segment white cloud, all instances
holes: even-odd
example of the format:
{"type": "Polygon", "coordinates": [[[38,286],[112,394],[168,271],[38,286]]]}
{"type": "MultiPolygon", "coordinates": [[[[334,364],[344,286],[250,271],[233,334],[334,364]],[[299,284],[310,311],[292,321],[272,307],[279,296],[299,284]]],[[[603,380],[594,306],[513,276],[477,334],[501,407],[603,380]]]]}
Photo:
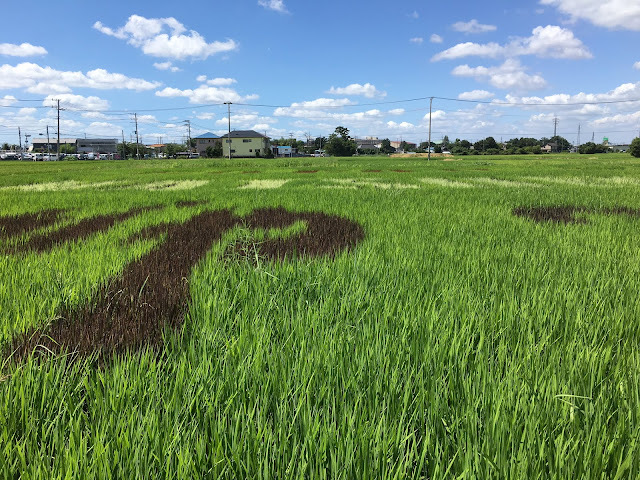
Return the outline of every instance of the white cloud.
{"type": "Polygon", "coordinates": [[[182,90],[171,87],[167,87],[162,90],[155,92],[155,95],[161,97],[182,97],[189,98],[189,102],[193,104],[235,102],[241,102],[258,98],[258,95],[252,95],[242,96],[234,90],[229,88],[222,88],[202,85],[195,89],[190,89],[182,90]]]}
{"type": "Polygon", "coordinates": [[[493,25],[481,24],[475,19],[470,20],[472,21],[466,22],[461,21],[457,22],[452,25],[453,30],[469,34],[473,34],[484,33],[494,31],[498,28],[493,25]]]}
{"type": "Polygon", "coordinates": [[[425,40],[421,37],[415,37],[408,40],[412,43],[418,44],[421,45],[424,41],[425,40]]]}
{"type": "Polygon", "coordinates": [[[486,100],[490,98],[494,97],[494,94],[485,90],[472,90],[474,91],[464,92],[459,94],[457,99],[466,100],[486,100]]]}
{"type": "Polygon", "coordinates": [[[640,31],[640,3],[636,0],[610,0],[606,1],[594,0],[540,0],[541,4],[555,6],[562,12],[568,15],[573,19],[583,19],[589,21],[595,25],[611,29],[625,29],[629,30],[640,31]]]}
{"type": "Polygon", "coordinates": [[[49,52],[43,47],[39,46],[35,46],[31,44],[27,43],[23,43],[19,45],[6,43],[0,43],[0,55],[20,57],[24,57],[45,55],[49,52]]]}
{"type": "Polygon", "coordinates": [[[416,11],[414,11],[408,15],[411,18],[415,19],[419,19],[420,16],[418,12],[416,11]]]}
{"type": "Polygon", "coordinates": [[[640,70],[640,61],[636,62],[635,62],[633,66],[634,69],[640,70]]]}
{"type": "Polygon", "coordinates": [[[163,70],[164,71],[169,70],[172,72],[176,72],[181,70],[179,67],[173,66],[172,62],[168,61],[166,62],[157,62],[153,64],[154,67],[159,70],[163,70]]]}
{"type": "Polygon", "coordinates": [[[592,124],[597,126],[608,125],[629,125],[636,126],[640,120],[640,110],[630,114],[618,114],[613,116],[603,117],[591,122],[592,124]]]}
{"type": "Polygon", "coordinates": [[[387,112],[390,115],[402,115],[405,113],[405,109],[399,108],[397,109],[393,109],[387,112]]]}
{"type": "Polygon", "coordinates": [[[10,95],[6,95],[2,98],[0,98],[0,106],[4,107],[14,105],[17,101],[17,100],[14,96],[10,95]]]}
{"type": "Polygon", "coordinates": [[[285,5],[284,4],[283,0],[258,0],[258,4],[263,7],[280,13],[289,13],[285,5]]]}
{"type": "Polygon", "coordinates": [[[432,34],[430,37],[430,42],[433,43],[439,44],[443,42],[443,38],[440,35],[436,34],[432,34]]]}
{"type": "Polygon", "coordinates": [[[230,78],[213,78],[215,79],[210,79],[206,81],[207,84],[211,86],[228,86],[237,83],[236,79],[230,78]]]}
{"type": "Polygon", "coordinates": [[[42,105],[44,106],[51,107],[57,103],[56,100],[60,100],[61,107],[70,110],[84,110],[103,111],[108,109],[110,105],[108,101],[95,96],[83,97],[85,96],[70,94],[61,94],[57,95],[50,95],[43,100],[42,105]]]}
{"type": "Polygon", "coordinates": [[[362,85],[356,83],[343,87],[331,87],[327,93],[334,95],[360,95],[364,96],[368,98],[381,97],[386,97],[386,92],[381,91],[377,90],[375,86],[369,83],[362,85]]]}
{"type": "Polygon", "coordinates": [[[157,88],[160,84],[156,82],[149,82],[141,79],[131,78],[119,73],[111,73],[103,69],[95,69],[85,73],[78,71],[61,71],[48,67],[43,67],[37,64],[25,62],[14,66],[6,64],[0,66],[0,89],[21,88],[27,89],[31,92],[43,94],[52,93],[64,93],[69,92],[71,87],[102,89],[126,89],[139,91],[157,88]]]}
{"type": "Polygon", "coordinates": [[[124,26],[114,30],[105,26],[99,21],[95,22],[93,28],[103,33],[126,41],[131,45],[142,50],[145,54],[160,58],[168,58],[176,60],[195,59],[205,59],[212,55],[237,49],[238,45],[234,40],[228,39],[224,42],[216,41],[209,44],[198,32],[191,30],[187,35],[185,26],[173,17],[165,18],[147,18],[137,15],[131,15],[124,26]]]}
{"type": "Polygon", "coordinates": [[[201,112],[203,113],[196,114],[196,118],[200,119],[201,120],[209,120],[214,118],[215,116],[215,114],[214,113],[206,112],[201,112]]]}
{"type": "Polygon", "coordinates": [[[467,65],[460,65],[453,69],[452,74],[456,76],[471,77],[479,81],[485,81],[489,83],[493,86],[500,89],[513,89],[523,91],[541,89],[546,87],[546,81],[539,75],[530,75],[524,72],[525,69],[518,60],[508,59],[502,65],[495,67],[486,67],[482,66],[474,67],[470,67],[467,65]]]}
{"type": "Polygon", "coordinates": [[[545,27],[539,26],[533,29],[532,36],[525,38],[516,38],[504,46],[493,42],[485,44],[481,44],[470,42],[461,43],[439,53],[432,57],[432,61],[437,61],[445,59],[455,59],[470,56],[477,56],[493,58],[504,57],[514,57],[524,55],[534,55],[540,57],[545,57],[571,59],[579,59],[592,58],[592,55],[582,41],[576,38],[570,30],[555,26],[549,25],[545,27]]]}
{"type": "Polygon", "coordinates": [[[386,124],[387,127],[395,132],[399,132],[411,130],[413,130],[417,127],[413,124],[405,121],[405,122],[398,123],[393,121],[388,121],[386,124]]]}
{"type": "Polygon", "coordinates": [[[205,75],[199,75],[196,79],[197,82],[202,83],[206,81],[207,80],[207,76],[205,75]]]}
{"type": "MultiPolygon", "coordinates": [[[[543,104],[552,104],[563,105],[593,103],[604,102],[625,102],[640,99],[640,82],[636,83],[625,83],[605,93],[586,93],[582,92],[573,95],[567,94],[557,94],[540,97],[522,97],[510,95],[506,95],[504,102],[511,103],[522,103],[533,106],[543,104]]],[[[629,103],[630,108],[637,109],[638,102],[629,103]]],[[[555,108],[555,106],[551,106],[547,108],[555,108]]]]}

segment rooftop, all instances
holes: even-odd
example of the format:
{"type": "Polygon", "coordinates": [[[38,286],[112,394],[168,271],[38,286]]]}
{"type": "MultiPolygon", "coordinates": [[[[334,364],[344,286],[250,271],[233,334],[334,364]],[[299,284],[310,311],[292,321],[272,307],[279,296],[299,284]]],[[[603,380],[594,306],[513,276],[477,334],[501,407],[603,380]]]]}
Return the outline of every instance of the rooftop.
{"type": "Polygon", "coordinates": [[[194,138],[199,139],[216,139],[221,138],[221,137],[211,132],[207,132],[203,134],[196,137],[194,138]]]}

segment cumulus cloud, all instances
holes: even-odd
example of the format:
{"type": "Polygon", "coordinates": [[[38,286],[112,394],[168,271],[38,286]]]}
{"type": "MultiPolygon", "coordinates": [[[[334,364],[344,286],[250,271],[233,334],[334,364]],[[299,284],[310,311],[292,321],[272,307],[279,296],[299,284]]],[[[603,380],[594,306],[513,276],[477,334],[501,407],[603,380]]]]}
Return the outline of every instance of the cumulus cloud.
{"type": "Polygon", "coordinates": [[[541,4],[555,6],[562,12],[568,15],[573,19],[584,19],[598,26],[613,29],[625,29],[629,30],[640,31],[640,4],[638,1],[624,0],[610,0],[606,1],[594,0],[540,0],[541,4]]]}
{"type": "Polygon", "coordinates": [[[443,42],[443,38],[440,35],[436,34],[432,34],[430,37],[430,42],[432,43],[439,44],[443,42]]]}
{"type": "Polygon", "coordinates": [[[592,58],[592,55],[582,41],[575,37],[572,31],[558,26],[547,25],[534,28],[530,37],[522,38],[516,38],[504,46],[494,42],[483,44],[468,42],[458,44],[433,56],[431,61],[436,61],[448,59],[456,59],[469,56],[476,56],[493,58],[522,56],[523,55],[533,55],[539,57],[545,57],[571,59],[581,59],[592,58]]]}
{"type": "Polygon", "coordinates": [[[419,19],[420,16],[418,12],[416,11],[414,11],[408,15],[411,18],[415,19],[419,19]]]}
{"type": "Polygon", "coordinates": [[[70,110],[84,110],[101,111],[108,110],[110,105],[108,101],[95,96],[89,96],[87,97],[79,95],[69,94],[61,94],[57,95],[50,95],[45,98],[42,103],[43,106],[51,107],[57,103],[59,99],[61,107],[70,110]]]}
{"type": "Polygon", "coordinates": [[[5,107],[10,106],[16,103],[17,101],[16,97],[15,97],[11,95],[5,95],[4,97],[0,98],[0,106],[5,107]]]}
{"type": "Polygon", "coordinates": [[[206,81],[207,84],[211,86],[228,86],[237,83],[236,79],[230,78],[213,78],[215,79],[210,79],[206,81]]]}
{"type": "Polygon", "coordinates": [[[405,113],[405,109],[401,108],[396,108],[398,109],[393,109],[387,112],[390,115],[402,115],[405,113]]]}
{"type": "Polygon", "coordinates": [[[205,85],[202,85],[195,89],[188,89],[182,90],[171,87],[167,87],[162,90],[156,91],[155,95],[159,97],[183,97],[188,98],[190,103],[195,104],[234,102],[241,102],[258,98],[255,94],[243,96],[234,90],[229,88],[223,88],[205,85]]]}
{"type": "Polygon", "coordinates": [[[412,43],[418,44],[421,45],[424,41],[425,40],[421,37],[415,37],[408,40],[412,43]]]}
{"type": "Polygon", "coordinates": [[[345,87],[331,87],[327,93],[334,95],[359,95],[364,96],[367,98],[382,97],[386,97],[386,92],[381,91],[377,90],[375,86],[369,83],[363,85],[356,83],[349,85],[345,87]]]}
{"type": "Polygon", "coordinates": [[[460,21],[453,24],[452,26],[453,30],[464,33],[469,34],[473,34],[484,33],[494,31],[498,28],[495,25],[481,24],[475,19],[473,19],[468,22],[464,22],[460,21]]]}
{"type": "Polygon", "coordinates": [[[587,93],[581,92],[577,94],[557,94],[540,97],[536,96],[524,97],[510,95],[506,95],[505,100],[503,100],[507,103],[534,105],[549,104],[560,105],[583,104],[603,102],[630,102],[631,108],[636,109],[639,102],[631,102],[640,98],[640,82],[635,83],[625,83],[605,93],[587,93]]]}
{"type": "Polygon", "coordinates": [[[488,91],[484,90],[472,90],[474,91],[464,92],[459,94],[457,99],[466,100],[486,100],[494,97],[494,94],[488,91]]]}
{"type": "Polygon", "coordinates": [[[126,41],[131,45],[142,50],[142,52],[153,57],[166,58],[177,60],[194,59],[205,59],[214,54],[236,50],[238,46],[234,40],[230,39],[208,43],[198,32],[191,30],[187,33],[186,27],[173,17],[165,18],[147,18],[137,15],[131,15],[125,25],[115,30],[104,25],[99,21],[95,22],[93,28],[107,35],[126,41]]]}
{"type": "Polygon", "coordinates": [[[530,75],[525,72],[525,67],[522,66],[519,61],[512,59],[508,59],[502,65],[494,67],[487,67],[481,66],[475,67],[471,67],[467,65],[460,65],[453,69],[452,74],[456,76],[467,77],[471,77],[479,81],[484,81],[499,89],[512,89],[524,91],[540,89],[546,87],[546,81],[539,75],[530,75]]]}
{"type": "Polygon", "coordinates": [[[636,62],[635,62],[633,66],[634,69],[640,70],[640,61],[636,62]]]}
{"type": "Polygon", "coordinates": [[[141,79],[131,78],[119,73],[111,73],[103,69],[95,69],[85,73],[78,71],[62,71],[32,63],[25,62],[14,66],[7,64],[0,66],[0,89],[23,88],[33,93],[45,94],[50,93],[68,93],[72,87],[102,89],[125,89],[139,91],[148,90],[159,87],[159,82],[149,82],[141,79]]]}
{"type": "Polygon", "coordinates": [[[49,52],[43,47],[39,46],[35,46],[29,43],[23,43],[19,45],[6,43],[0,43],[0,55],[20,57],[38,56],[45,55],[49,52]]]}
{"type": "Polygon", "coordinates": [[[172,62],[168,61],[166,62],[157,62],[153,64],[154,67],[159,70],[163,70],[164,71],[169,70],[172,72],[176,72],[181,70],[179,67],[173,66],[172,62]]]}
{"type": "Polygon", "coordinates": [[[263,7],[267,9],[275,11],[279,13],[289,13],[285,5],[283,0],[258,0],[258,4],[263,7]]]}

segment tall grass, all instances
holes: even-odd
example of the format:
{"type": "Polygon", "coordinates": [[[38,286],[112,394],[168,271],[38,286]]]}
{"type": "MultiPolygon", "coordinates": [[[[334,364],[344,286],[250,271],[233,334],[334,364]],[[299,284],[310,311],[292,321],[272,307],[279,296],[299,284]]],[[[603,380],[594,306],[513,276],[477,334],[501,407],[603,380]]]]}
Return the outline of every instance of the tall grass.
{"type": "Polygon", "coordinates": [[[124,240],[151,224],[187,218],[204,209],[232,208],[241,216],[258,207],[281,206],[293,211],[320,211],[350,218],[364,226],[365,240],[335,258],[293,259],[281,262],[225,254],[230,244],[277,234],[234,229],[217,243],[189,277],[191,305],[182,330],[166,333],[162,351],[143,350],[115,357],[106,366],[66,356],[4,364],[0,376],[0,477],[9,478],[459,478],[637,478],[640,474],[640,300],[637,294],[640,275],[640,219],[590,214],[586,224],[537,223],[511,214],[515,206],[578,205],[598,209],[622,206],[640,208],[635,182],[640,162],[621,156],[603,156],[595,160],[571,157],[506,160],[467,159],[457,162],[427,162],[409,159],[369,159],[214,162],[119,162],[59,164],[62,172],[43,165],[8,164],[4,184],[74,181],[126,181],[134,168],[141,182],[209,180],[208,184],[186,191],[146,191],[103,188],[52,192],[0,191],[0,215],[76,207],[77,219],[160,203],[167,208],[127,220],[107,232],[44,254],[0,255],[0,343],[5,345],[16,333],[47,322],[64,306],[86,303],[102,284],[152,247],[148,241],[128,245],[124,240]],[[277,188],[238,189],[249,180],[290,180],[277,188]],[[325,189],[336,178],[355,179],[357,189],[325,189]],[[178,200],[207,200],[209,204],[175,209],[178,200]],[[478,178],[482,188],[451,188],[446,182],[472,183],[478,178]],[[542,182],[539,178],[579,178],[585,182],[542,182]],[[420,188],[392,188],[405,182],[420,188]],[[519,187],[504,182],[536,183],[519,187]],[[319,173],[298,175],[300,168],[319,173]]]}

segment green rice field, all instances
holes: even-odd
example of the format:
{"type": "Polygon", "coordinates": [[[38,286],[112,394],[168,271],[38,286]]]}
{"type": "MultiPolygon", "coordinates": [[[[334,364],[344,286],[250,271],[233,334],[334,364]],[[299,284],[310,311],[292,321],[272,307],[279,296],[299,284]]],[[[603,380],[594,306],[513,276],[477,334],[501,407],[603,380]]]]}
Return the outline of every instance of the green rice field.
{"type": "Polygon", "coordinates": [[[625,154],[502,157],[464,157],[450,161],[385,157],[0,163],[0,479],[115,478],[343,479],[640,478],[640,160],[625,154]]]}

